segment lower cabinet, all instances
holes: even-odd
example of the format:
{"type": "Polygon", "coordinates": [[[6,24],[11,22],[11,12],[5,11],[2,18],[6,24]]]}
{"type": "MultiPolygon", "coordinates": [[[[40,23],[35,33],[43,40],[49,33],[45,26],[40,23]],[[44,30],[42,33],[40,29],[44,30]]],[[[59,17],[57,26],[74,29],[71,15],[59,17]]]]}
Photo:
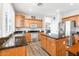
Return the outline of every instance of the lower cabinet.
{"type": "Polygon", "coordinates": [[[41,35],[39,35],[45,33],[43,32],[38,32],[38,40],[41,41],[41,35]]]}
{"type": "Polygon", "coordinates": [[[79,35],[74,35],[75,41],[75,43],[79,43],[79,35]]]}
{"type": "Polygon", "coordinates": [[[46,45],[47,52],[50,52],[50,41],[46,39],[46,44],[47,46],[46,45]]]}
{"type": "Polygon", "coordinates": [[[56,38],[51,38],[47,36],[40,34],[41,38],[40,39],[41,44],[40,42],[42,48],[50,54],[48,55],[55,56],[65,56],[66,50],[65,43],[66,37],[55,39],[56,38]]]}
{"type": "Polygon", "coordinates": [[[40,37],[41,37],[40,42],[41,45],[44,49],[44,42],[42,34],[40,37]]]}
{"type": "Polygon", "coordinates": [[[43,43],[42,41],[43,45],[43,47],[46,51],[47,46],[46,42],[46,38],[47,37],[43,36],[42,37],[43,43]]]}
{"type": "Polygon", "coordinates": [[[23,46],[21,47],[10,48],[6,49],[0,50],[0,56],[27,56],[27,47],[23,46]]]}
{"type": "Polygon", "coordinates": [[[55,41],[53,41],[50,37],[48,41],[49,41],[49,44],[50,42],[48,49],[49,47],[49,49],[48,53],[52,56],[55,56],[56,54],[56,46],[55,41]]]}
{"type": "Polygon", "coordinates": [[[31,34],[28,32],[26,32],[25,35],[26,42],[29,43],[31,40],[31,34]]]}

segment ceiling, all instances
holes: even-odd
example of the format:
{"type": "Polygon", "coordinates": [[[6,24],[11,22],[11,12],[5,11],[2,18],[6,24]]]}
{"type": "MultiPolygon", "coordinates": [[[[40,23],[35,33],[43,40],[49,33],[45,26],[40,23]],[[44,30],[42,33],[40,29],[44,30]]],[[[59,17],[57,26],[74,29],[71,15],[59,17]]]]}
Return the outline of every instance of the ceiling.
{"type": "Polygon", "coordinates": [[[16,12],[22,12],[29,15],[34,16],[51,16],[55,14],[57,10],[58,11],[60,11],[63,15],[63,13],[67,13],[75,10],[79,10],[79,4],[77,3],[74,4],[70,3],[43,3],[42,5],[38,6],[37,7],[37,3],[13,3],[14,9],[15,7],[16,12]]]}

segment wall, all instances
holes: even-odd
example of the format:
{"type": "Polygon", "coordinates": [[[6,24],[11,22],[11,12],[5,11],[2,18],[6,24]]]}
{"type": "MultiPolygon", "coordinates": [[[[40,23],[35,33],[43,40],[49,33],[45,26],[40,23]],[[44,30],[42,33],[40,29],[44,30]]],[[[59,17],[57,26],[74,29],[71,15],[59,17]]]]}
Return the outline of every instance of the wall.
{"type": "MultiPolygon", "coordinates": [[[[0,17],[0,37],[2,34],[2,21],[1,16],[0,17]]],[[[0,15],[1,15],[2,9],[1,11],[2,7],[2,4],[0,2],[0,15]]]]}
{"type": "Polygon", "coordinates": [[[43,26],[45,34],[47,32],[45,31],[49,29],[50,31],[50,27],[52,26],[50,26],[52,22],[50,21],[52,21],[52,17],[50,16],[45,16],[43,20],[43,26]]]}
{"type": "Polygon", "coordinates": [[[53,17],[51,23],[52,21],[51,26],[51,33],[55,35],[58,35],[59,33],[59,22],[61,22],[62,21],[60,12],[56,12],[56,13],[53,17]]]}
{"type": "Polygon", "coordinates": [[[9,3],[4,3],[0,4],[0,37],[6,37],[13,33],[14,31],[15,33],[15,12],[11,4],[9,3]]]}
{"type": "Polygon", "coordinates": [[[54,15],[50,16],[45,16],[43,20],[44,25],[43,23],[44,28],[44,32],[47,32],[45,31],[46,27],[50,27],[50,32],[55,35],[58,35],[59,31],[59,22],[61,22],[62,21],[60,12],[58,10],[54,15]],[[47,24],[48,24],[48,25],[47,26],[47,24]]]}
{"type": "Polygon", "coordinates": [[[62,14],[62,18],[63,18],[75,15],[79,15],[79,10],[73,10],[75,11],[67,12],[62,14]]]}

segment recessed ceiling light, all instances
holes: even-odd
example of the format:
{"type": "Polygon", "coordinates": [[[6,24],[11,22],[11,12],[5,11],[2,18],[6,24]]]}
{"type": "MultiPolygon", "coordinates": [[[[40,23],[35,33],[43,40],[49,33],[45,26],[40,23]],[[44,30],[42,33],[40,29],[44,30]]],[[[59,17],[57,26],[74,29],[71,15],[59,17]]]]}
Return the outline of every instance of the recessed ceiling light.
{"type": "Polygon", "coordinates": [[[60,9],[56,9],[56,12],[60,12],[60,9]]]}
{"type": "Polygon", "coordinates": [[[33,3],[33,5],[38,6],[43,6],[43,3],[33,3]]]}
{"type": "Polygon", "coordinates": [[[70,3],[71,6],[75,4],[74,3],[70,3]]]}
{"type": "Polygon", "coordinates": [[[28,9],[28,12],[31,13],[32,11],[32,9],[28,9]]]}
{"type": "Polygon", "coordinates": [[[37,6],[42,6],[44,4],[42,3],[38,3],[37,6]]]}

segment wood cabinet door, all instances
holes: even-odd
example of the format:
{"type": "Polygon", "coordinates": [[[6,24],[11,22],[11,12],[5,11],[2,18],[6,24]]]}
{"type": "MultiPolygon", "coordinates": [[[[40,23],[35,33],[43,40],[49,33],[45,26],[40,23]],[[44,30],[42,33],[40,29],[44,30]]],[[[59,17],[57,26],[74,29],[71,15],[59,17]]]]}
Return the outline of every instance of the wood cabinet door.
{"type": "Polygon", "coordinates": [[[50,48],[49,50],[50,46],[50,42],[47,36],[46,42],[47,46],[46,49],[49,54],[50,50],[49,52],[50,48]]]}
{"type": "Polygon", "coordinates": [[[51,39],[50,42],[50,55],[55,56],[56,56],[56,44],[55,40],[51,39]]]}
{"type": "Polygon", "coordinates": [[[77,16],[75,16],[76,24],[78,27],[79,25],[79,15],[77,16]]]}
{"type": "Polygon", "coordinates": [[[79,15],[75,15],[77,16],[71,16],[64,19],[63,20],[65,21],[70,20],[75,21],[77,26],[79,26],[79,15]]]}
{"type": "Polygon", "coordinates": [[[24,27],[24,21],[25,17],[21,15],[16,15],[15,17],[15,21],[16,27],[24,27]]]}
{"type": "Polygon", "coordinates": [[[45,35],[45,50],[47,50],[47,37],[45,35]]]}
{"type": "Polygon", "coordinates": [[[49,47],[46,48],[48,48],[48,52],[51,56],[52,52],[50,51],[52,51],[51,47],[52,49],[52,44],[51,39],[47,40],[49,41],[49,47]]]}
{"type": "Polygon", "coordinates": [[[28,32],[26,32],[25,35],[26,42],[30,42],[31,40],[31,34],[28,32]]]}
{"type": "Polygon", "coordinates": [[[40,20],[36,22],[38,23],[37,24],[38,28],[42,28],[43,25],[41,20],[40,20]]]}
{"type": "Polygon", "coordinates": [[[26,47],[16,47],[18,48],[13,48],[1,50],[0,53],[1,56],[23,56],[27,55],[26,52],[27,54],[26,49],[26,47]]]}
{"type": "Polygon", "coordinates": [[[29,25],[29,20],[25,19],[24,22],[24,27],[27,27],[28,29],[29,25]]]}
{"type": "Polygon", "coordinates": [[[40,45],[42,46],[42,36],[39,34],[40,45]]]}
{"type": "Polygon", "coordinates": [[[56,41],[56,55],[59,56],[65,56],[66,48],[65,43],[64,43],[66,39],[60,39],[56,41]]]}
{"type": "Polygon", "coordinates": [[[43,36],[43,47],[46,51],[46,36],[43,36]]]}
{"type": "Polygon", "coordinates": [[[43,49],[45,45],[44,44],[44,38],[45,37],[41,36],[42,40],[41,38],[42,43],[42,47],[43,49]]]}
{"type": "Polygon", "coordinates": [[[79,36],[78,35],[74,35],[75,41],[75,43],[79,43],[79,36]]]}
{"type": "Polygon", "coordinates": [[[39,29],[41,25],[39,20],[38,22],[37,20],[37,25],[39,29]]]}

